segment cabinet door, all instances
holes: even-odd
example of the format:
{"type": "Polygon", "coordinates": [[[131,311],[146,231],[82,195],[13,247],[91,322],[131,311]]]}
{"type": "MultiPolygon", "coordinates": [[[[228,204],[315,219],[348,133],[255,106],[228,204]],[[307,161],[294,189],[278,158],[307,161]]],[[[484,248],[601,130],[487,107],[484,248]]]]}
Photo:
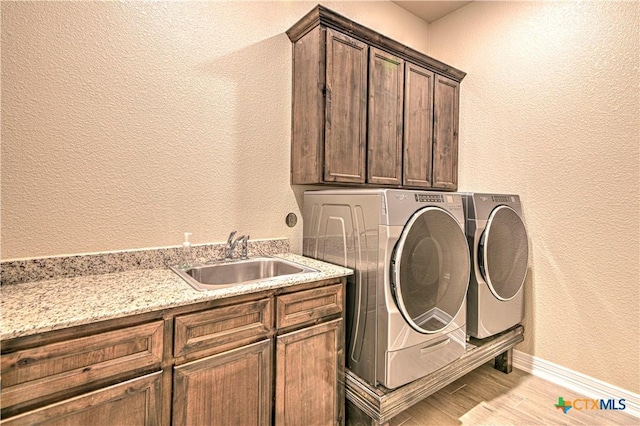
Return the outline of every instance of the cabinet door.
{"type": "Polygon", "coordinates": [[[367,45],[355,39],[327,28],[326,33],[326,67],[325,148],[324,155],[325,161],[324,180],[330,182],[365,183],[365,164],[367,93],[367,45]]]}
{"type": "Polygon", "coordinates": [[[344,372],[343,319],[338,319],[277,337],[276,349],[276,402],[275,425],[342,425],[344,412],[344,372]]]}
{"type": "Polygon", "coordinates": [[[317,184],[323,181],[325,101],[323,93],[325,89],[325,63],[324,32],[319,26],[308,32],[294,43],[293,47],[292,118],[291,163],[291,184],[317,184]]]}
{"type": "Polygon", "coordinates": [[[271,417],[271,364],[272,340],[268,339],[236,349],[198,360],[175,368],[174,373],[173,406],[173,426],[187,425],[222,425],[269,425],[271,417]]]}
{"type": "Polygon", "coordinates": [[[405,97],[404,120],[404,152],[403,185],[414,187],[431,188],[432,182],[433,116],[434,73],[411,63],[406,63],[405,70],[405,97]]]}
{"type": "Polygon", "coordinates": [[[379,49],[370,47],[369,76],[368,136],[368,156],[367,183],[398,185],[402,185],[402,152],[404,73],[404,60],[379,49]]]}
{"type": "Polygon", "coordinates": [[[34,424],[52,426],[98,425],[129,425],[133,426],[160,425],[161,371],[153,374],[138,378],[53,404],[13,417],[1,420],[3,426],[33,425],[34,424]]]}
{"type": "Polygon", "coordinates": [[[434,129],[433,166],[433,187],[451,190],[455,190],[457,186],[458,137],[459,103],[459,83],[437,74],[435,82],[434,107],[434,129]]]}

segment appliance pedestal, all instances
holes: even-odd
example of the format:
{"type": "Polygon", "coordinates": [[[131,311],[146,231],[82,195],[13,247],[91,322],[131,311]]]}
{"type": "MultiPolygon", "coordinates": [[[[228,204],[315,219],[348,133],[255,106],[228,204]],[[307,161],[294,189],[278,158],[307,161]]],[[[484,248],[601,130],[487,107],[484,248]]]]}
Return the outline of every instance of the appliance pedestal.
{"type": "Polygon", "coordinates": [[[512,355],[513,347],[524,340],[524,326],[516,325],[508,330],[485,339],[476,339],[471,337],[467,344],[467,351],[461,358],[430,374],[396,389],[390,390],[382,386],[373,387],[347,369],[346,374],[346,396],[347,400],[346,425],[388,425],[389,420],[398,414],[490,360],[495,358],[495,368],[505,373],[510,373],[512,369],[512,355]]]}

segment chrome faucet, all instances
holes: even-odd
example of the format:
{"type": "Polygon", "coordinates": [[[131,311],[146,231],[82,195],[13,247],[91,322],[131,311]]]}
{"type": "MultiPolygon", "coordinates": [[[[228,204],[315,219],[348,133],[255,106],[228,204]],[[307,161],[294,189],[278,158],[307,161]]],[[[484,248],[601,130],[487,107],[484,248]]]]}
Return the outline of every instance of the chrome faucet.
{"type": "Polygon", "coordinates": [[[226,249],[226,253],[225,260],[229,260],[233,259],[233,253],[238,243],[241,243],[242,252],[241,259],[247,259],[247,244],[249,236],[243,236],[245,235],[240,236],[234,240],[234,237],[237,231],[232,231],[229,235],[227,242],[226,249]]]}

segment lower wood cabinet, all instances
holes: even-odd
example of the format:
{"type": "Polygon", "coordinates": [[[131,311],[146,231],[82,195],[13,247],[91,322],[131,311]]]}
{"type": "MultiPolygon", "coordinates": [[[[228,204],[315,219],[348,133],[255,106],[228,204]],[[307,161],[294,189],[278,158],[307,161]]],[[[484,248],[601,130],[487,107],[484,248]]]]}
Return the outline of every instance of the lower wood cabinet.
{"type": "Polygon", "coordinates": [[[67,426],[108,424],[113,425],[161,425],[161,372],[152,374],[131,380],[36,409],[1,421],[2,425],[12,426],[25,425],[67,426]]]}
{"type": "MultiPolygon", "coordinates": [[[[163,355],[163,321],[157,320],[138,325],[129,326],[79,337],[71,336],[60,341],[57,333],[49,333],[39,336],[2,342],[1,372],[2,376],[2,389],[0,397],[2,419],[33,409],[38,408],[89,392],[155,371],[160,371],[163,355]]],[[[78,328],[78,333],[84,334],[86,328],[78,328]]]]}
{"type": "Polygon", "coordinates": [[[344,341],[343,304],[344,282],[331,281],[319,286],[307,286],[303,289],[275,295],[275,318],[269,318],[270,330],[265,327],[272,304],[270,298],[187,315],[176,318],[176,325],[189,323],[192,334],[185,331],[176,334],[176,342],[185,340],[179,336],[186,334],[197,335],[197,340],[211,352],[216,352],[216,342],[226,349],[230,345],[229,335],[238,337],[233,341],[242,346],[175,366],[173,380],[173,424],[177,426],[188,425],[270,425],[272,421],[276,425],[341,425],[344,418],[344,341]],[[263,339],[251,344],[241,344],[252,337],[263,339]]]}
{"type": "Polygon", "coordinates": [[[173,404],[173,426],[193,425],[225,426],[230,425],[269,425],[271,417],[272,340],[268,339],[176,367],[174,371],[173,404]]]}
{"type": "Polygon", "coordinates": [[[0,425],[80,425],[89,424],[132,425],[338,425],[344,423],[344,278],[340,278],[224,299],[15,339],[2,342],[2,380],[0,425]]]}
{"type": "Polygon", "coordinates": [[[276,341],[276,396],[275,425],[334,425],[343,423],[344,415],[344,391],[340,383],[344,383],[344,368],[343,319],[337,319],[332,321],[279,336],[276,341]]]}

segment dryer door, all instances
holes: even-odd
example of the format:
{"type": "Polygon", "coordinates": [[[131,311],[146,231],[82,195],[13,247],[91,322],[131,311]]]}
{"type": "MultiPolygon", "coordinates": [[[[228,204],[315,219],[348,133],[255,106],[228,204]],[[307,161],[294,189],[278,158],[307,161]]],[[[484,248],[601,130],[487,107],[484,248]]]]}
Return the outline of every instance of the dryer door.
{"type": "Polygon", "coordinates": [[[417,331],[423,333],[434,333],[443,329],[454,320],[464,303],[469,281],[470,263],[467,240],[465,234],[458,221],[448,211],[435,207],[426,207],[416,212],[405,226],[392,255],[391,286],[398,308],[407,322],[417,331]]]}
{"type": "Polygon", "coordinates": [[[494,209],[490,215],[485,229],[480,239],[478,253],[478,265],[482,274],[490,289],[496,298],[505,301],[512,299],[518,292],[524,283],[528,266],[528,240],[526,230],[523,222],[519,215],[510,207],[502,205],[494,209]]]}

